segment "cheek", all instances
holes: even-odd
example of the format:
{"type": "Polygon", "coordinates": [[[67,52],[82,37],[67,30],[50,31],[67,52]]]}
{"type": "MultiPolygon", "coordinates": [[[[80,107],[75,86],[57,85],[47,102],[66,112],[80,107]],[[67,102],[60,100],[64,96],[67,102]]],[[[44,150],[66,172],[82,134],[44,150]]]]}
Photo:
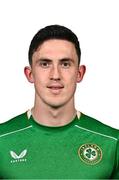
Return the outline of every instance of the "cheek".
{"type": "Polygon", "coordinates": [[[73,72],[75,73],[72,73],[72,77],[70,74],[69,78],[71,76],[70,80],[72,84],[76,84],[77,82],[78,77],[78,73],[77,72],[73,72]]]}
{"type": "Polygon", "coordinates": [[[75,73],[73,76],[69,78],[67,82],[68,82],[67,87],[70,91],[74,91],[76,87],[77,83],[77,77],[75,73]]]}
{"type": "Polygon", "coordinates": [[[45,83],[47,78],[45,73],[40,72],[42,71],[37,70],[33,73],[34,83],[37,84],[44,84],[45,83]]]}

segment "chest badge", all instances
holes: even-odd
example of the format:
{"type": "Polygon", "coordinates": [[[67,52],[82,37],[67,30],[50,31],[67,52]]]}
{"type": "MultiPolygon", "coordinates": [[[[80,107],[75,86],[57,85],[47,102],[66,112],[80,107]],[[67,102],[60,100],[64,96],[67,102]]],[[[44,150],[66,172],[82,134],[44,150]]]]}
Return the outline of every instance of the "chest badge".
{"type": "Polygon", "coordinates": [[[25,162],[26,160],[25,155],[26,157],[27,151],[27,149],[23,150],[18,156],[14,151],[10,151],[10,154],[13,159],[12,161],[11,159],[11,163],[21,162],[25,162]]]}
{"type": "Polygon", "coordinates": [[[87,164],[92,165],[94,165],[100,162],[102,158],[102,151],[100,147],[95,144],[88,143],[90,144],[84,144],[79,148],[78,153],[79,156],[81,160],[87,164]]]}

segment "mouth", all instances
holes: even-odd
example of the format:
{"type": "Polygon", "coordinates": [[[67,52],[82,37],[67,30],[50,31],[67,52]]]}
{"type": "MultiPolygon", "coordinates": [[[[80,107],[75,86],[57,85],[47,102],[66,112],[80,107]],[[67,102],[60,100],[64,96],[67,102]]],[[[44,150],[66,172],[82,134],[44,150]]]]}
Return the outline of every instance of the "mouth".
{"type": "Polygon", "coordinates": [[[52,89],[62,89],[64,87],[58,86],[50,86],[47,88],[52,89]]]}
{"type": "Polygon", "coordinates": [[[59,94],[64,87],[65,86],[57,85],[51,85],[46,87],[54,94],[59,94]]]}

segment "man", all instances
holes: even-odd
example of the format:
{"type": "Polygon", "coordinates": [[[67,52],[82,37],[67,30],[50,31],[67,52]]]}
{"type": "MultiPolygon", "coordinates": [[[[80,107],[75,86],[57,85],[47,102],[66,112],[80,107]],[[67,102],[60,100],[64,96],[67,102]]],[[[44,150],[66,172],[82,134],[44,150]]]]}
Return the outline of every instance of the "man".
{"type": "Polygon", "coordinates": [[[84,65],[80,65],[80,54],[81,56],[80,48],[77,36],[72,31],[65,27],[58,25],[51,25],[40,30],[34,37],[31,42],[29,50],[29,59],[30,67],[25,67],[24,71],[27,78],[30,83],[34,83],[35,91],[35,101],[32,109],[12,119],[5,123],[1,124],[0,129],[0,178],[19,179],[112,179],[119,178],[119,160],[118,137],[118,131],[76,110],[74,100],[74,95],[76,88],[76,84],[82,81],[86,69],[84,65]]]}

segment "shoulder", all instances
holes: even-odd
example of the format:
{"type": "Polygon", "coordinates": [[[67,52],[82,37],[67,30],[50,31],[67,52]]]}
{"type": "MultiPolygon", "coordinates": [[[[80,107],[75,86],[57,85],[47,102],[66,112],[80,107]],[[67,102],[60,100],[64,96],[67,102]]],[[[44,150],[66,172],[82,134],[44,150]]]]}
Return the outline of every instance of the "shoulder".
{"type": "Polygon", "coordinates": [[[96,133],[102,135],[102,136],[106,136],[111,138],[116,139],[118,140],[119,138],[119,130],[105,124],[98,120],[94,118],[89,116],[82,113],[80,119],[79,123],[81,127],[88,131],[89,131],[96,134],[96,133]]]}
{"type": "Polygon", "coordinates": [[[0,124],[0,136],[3,136],[1,135],[9,133],[15,131],[16,131],[23,128],[27,127],[28,125],[27,113],[25,113],[27,112],[23,113],[5,122],[0,124]]]}

